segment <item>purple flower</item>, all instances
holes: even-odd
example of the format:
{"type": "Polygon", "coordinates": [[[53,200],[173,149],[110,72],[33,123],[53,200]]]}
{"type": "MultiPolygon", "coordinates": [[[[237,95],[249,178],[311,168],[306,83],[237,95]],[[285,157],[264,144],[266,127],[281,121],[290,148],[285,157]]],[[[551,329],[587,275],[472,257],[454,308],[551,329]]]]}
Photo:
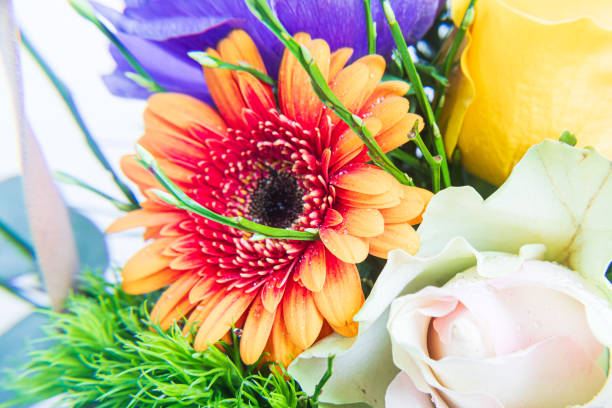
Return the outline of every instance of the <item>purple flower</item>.
{"type": "MultiPolygon", "coordinates": [[[[186,93],[204,100],[210,100],[200,65],[187,56],[187,52],[213,47],[234,28],[242,28],[250,34],[257,46],[271,75],[276,76],[284,47],[265,26],[252,15],[242,0],[125,0],[126,8],[122,13],[99,4],[92,2],[96,10],[116,28],[117,36],[158,83],[169,91],[186,93]]],[[[342,47],[350,47],[354,49],[353,59],[367,54],[367,39],[363,0],[268,0],[271,6],[290,33],[305,31],[315,37],[325,39],[333,50],[342,47]]],[[[432,24],[443,0],[391,0],[398,21],[408,42],[413,42],[419,39],[432,24]]],[[[110,91],[118,96],[145,98],[151,93],[123,75],[133,70],[117,49],[111,46],[111,53],[117,64],[116,70],[103,78],[110,91]]],[[[387,58],[395,46],[378,0],[372,0],[372,13],[377,29],[377,52],[387,58]]]]}

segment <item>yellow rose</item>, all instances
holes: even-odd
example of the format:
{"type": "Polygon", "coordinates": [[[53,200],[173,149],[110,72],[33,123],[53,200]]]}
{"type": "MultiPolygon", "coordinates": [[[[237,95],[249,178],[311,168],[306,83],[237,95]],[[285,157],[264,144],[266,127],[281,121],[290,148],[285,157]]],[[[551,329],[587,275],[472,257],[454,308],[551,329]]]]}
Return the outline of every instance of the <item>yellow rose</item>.
{"type": "MultiPolygon", "coordinates": [[[[457,146],[461,151],[463,164],[467,170],[496,185],[501,184],[529,147],[545,139],[558,139],[564,130],[568,130],[576,135],[579,146],[592,146],[605,156],[612,159],[612,7],[609,0],[478,0],[475,18],[467,36],[469,42],[461,58],[460,67],[452,81],[441,123],[445,133],[445,144],[450,155],[457,146]]],[[[459,24],[469,0],[453,0],[451,5],[455,23],[459,24]]]]}

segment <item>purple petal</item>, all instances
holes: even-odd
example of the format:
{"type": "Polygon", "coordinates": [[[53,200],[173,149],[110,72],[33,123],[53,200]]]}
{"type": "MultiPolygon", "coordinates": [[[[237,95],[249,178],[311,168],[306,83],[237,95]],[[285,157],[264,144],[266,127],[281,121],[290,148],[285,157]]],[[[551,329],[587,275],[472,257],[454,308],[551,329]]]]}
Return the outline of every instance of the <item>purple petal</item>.
{"type": "MultiPolygon", "coordinates": [[[[92,1],[97,11],[115,27],[119,38],[157,82],[166,89],[190,94],[208,101],[209,97],[200,66],[187,56],[187,52],[213,47],[234,28],[242,28],[251,35],[261,54],[270,75],[276,77],[284,49],[282,45],[266,27],[250,13],[243,0],[126,0],[126,7],[123,14],[92,1]]],[[[312,37],[325,39],[333,50],[343,47],[354,48],[353,60],[367,53],[367,40],[363,0],[268,0],[280,19],[291,34],[301,31],[309,32],[312,37]]],[[[433,22],[442,0],[391,0],[395,13],[408,42],[414,42],[424,34],[433,22]]],[[[118,69],[104,80],[115,94],[139,97],[150,93],[136,90],[130,80],[124,77],[124,73],[134,71],[120,54],[114,51],[113,56],[118,64],[118,69]]],[[[372,16],[377,24],[377,52],[388,57],[395,46],[378,0],[372,0],[372,16]]]]}
{"type": "MultiPolygon", "coordinates": [[[[119,39],[132,53],[136,59],[158,83],[168,91],[185,93],[206,100],[210,101],[201,66],[185,54],[190,50],[182,39],[170,40],[162,42],[147,40],[132,36],[116,33],[119,39]]],[[[127,62],[116,48],[112,46],[111,53],[118,65],[118,70],[122,75],[126,72],[134,72],[134,70],[127,62]]],[[[115,79],[116,85],[124,83],[115,79]]]]}
{"type": "MultiPolygon", "coordinates": [[[[291,34],[302,31],[307,32],[314,38],[322,38],[328,42],[332,51],[342,47],[353,47],[355,56],[361,56],[367,53],[367,41],[364,6],[362,0],[321,0],[317,1],[289,0],[273,0],[273,5],[279,18],[291,34]]],[[[377,0],[372,1],[377,4],[377,0]]]]}
{"type": "MultiPolygon", "coordinates": [[[[408,44],[414,43],[424,35],[433,23],[444,0],[391,0],[390,2],[399,25],[408,44]]],[[[395,47],[395,44],[388,26],[386,18],[379,2],[374,0],[372,3],[372,9],[373,19],[376,23],[377,27],[377,52],[387,58],[395,47]]]]}

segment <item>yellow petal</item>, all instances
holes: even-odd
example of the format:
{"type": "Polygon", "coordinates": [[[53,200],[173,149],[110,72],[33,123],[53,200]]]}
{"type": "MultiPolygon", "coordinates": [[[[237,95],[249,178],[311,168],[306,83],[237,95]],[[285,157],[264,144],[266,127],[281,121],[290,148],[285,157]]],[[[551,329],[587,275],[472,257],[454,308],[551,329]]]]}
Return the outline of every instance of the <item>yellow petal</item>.
{"type": "MultiPolygon", "coordinates": [[[[494,184],[501,184],[529,147],[545,139],[558,139],[563,131],[568,130],[577,136],[579,146],[593,146],[605,156],[612,159],[612,75],[612,9],[608,0],[580,2],[549,0],[492,0],[477,3],[475,20],[470,29],[470,44],[461,57],[461,73],[453,79],[442,120],[447,150],[450,155],[457,144],[462,154],[462,163],[469,171],[494,184]]],[[[466,0],[453,2],[453,13],[457,22],[468,4],[466,0]]]]}

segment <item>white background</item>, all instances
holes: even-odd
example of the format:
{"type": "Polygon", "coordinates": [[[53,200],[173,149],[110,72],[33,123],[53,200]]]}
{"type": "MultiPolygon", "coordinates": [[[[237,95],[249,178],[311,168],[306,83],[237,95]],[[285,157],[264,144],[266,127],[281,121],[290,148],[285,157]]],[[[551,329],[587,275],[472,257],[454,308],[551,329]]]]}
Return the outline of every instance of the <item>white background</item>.
{"type": "MultiPolygon", "coordinates": [[[[142,132],[143,101],[123,99],[112,96],[106,89],[100,76],[112,72],[114,64],[108,52],[108,41],[92,24],[77,14],[65,0],[14,0],[18,22],[31,41],[54,71],[69,87],[85,121],[105,154],[117,171],[119,158],[125,154],[132,153],[135,142],[142,132]]],[[[30,56],[23,49],[21,55],[25,90],[26,112],[51,169],[65,172],[78,177],[117,198],[122,198],[121,193],[87,147],[83,136],[57,92],[30,56]]],[[[0,64],[0,181],[19,173],[17,138],[5,75],[0,64]]],[[[75,207],[95,222],[102,231],[120,214],[114,207],[91,193],[74,186],[60,185],[61,190],[68,205],[75,207]]],[[[138,232],[111,235],[108,240],[112,266],[119,266],[143,244],[138,232]]],[[[0,293],[0,335],[32,311],[27,305],[5,292],[0,293]]],[[[120,0],[100,1],[118,9],[123,6],[120,0]]]]}

